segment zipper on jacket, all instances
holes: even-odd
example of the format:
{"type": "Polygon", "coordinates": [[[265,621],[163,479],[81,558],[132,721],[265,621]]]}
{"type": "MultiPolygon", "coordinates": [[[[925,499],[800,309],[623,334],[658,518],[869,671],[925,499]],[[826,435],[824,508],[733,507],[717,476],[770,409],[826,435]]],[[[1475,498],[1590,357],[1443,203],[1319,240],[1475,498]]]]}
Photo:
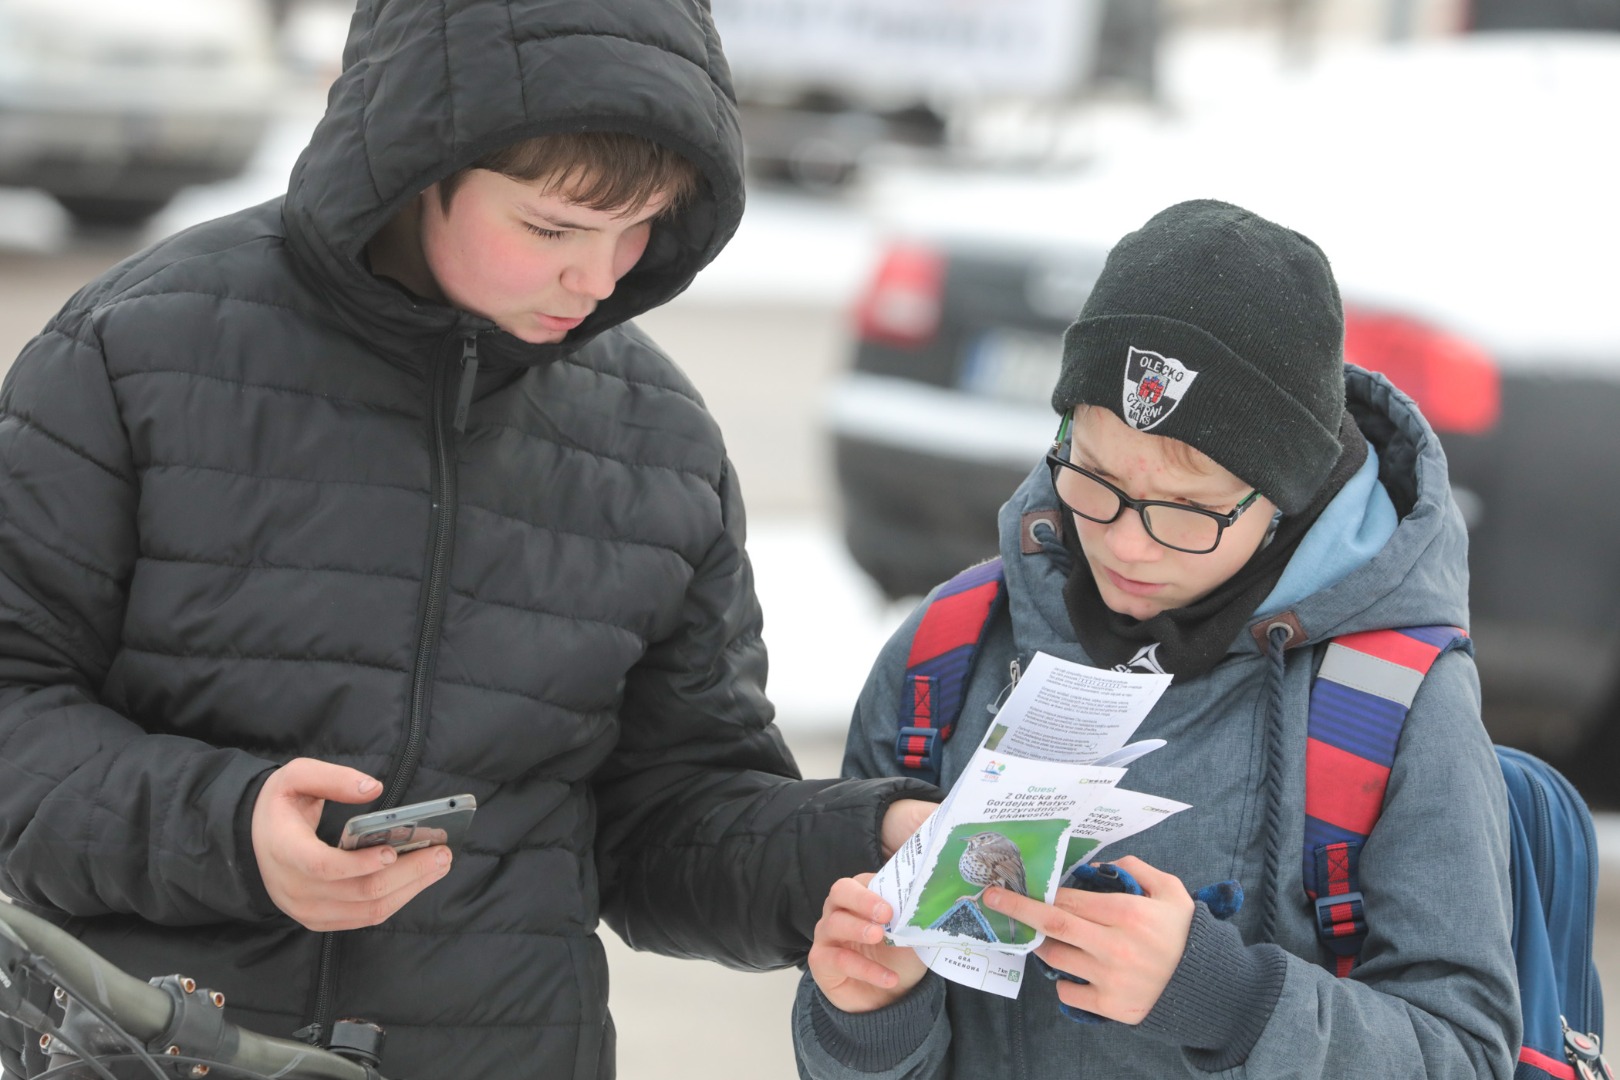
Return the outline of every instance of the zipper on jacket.
{"type": "MultiPolygon", "coordinates": [[[[435,365],[430,381],[429,423],[432,453],[432,514],[430,524],[431,553],[411,686],[408,724],[402,751],[387,781],[380,810],[399,806],[419,764],[440,637],[454,543],[457,508],[457,478],[454,452],[456,435],[463,431],[478,366],[476,333],[464,333],[459,361],[453,364],[447,359],[435,365]],[[461,371],[454,398],[446,401],[452,365],[461,371]]],[[[319,1046],[331,1028],[338,933],[328,932],[322,935],[313,1021],[305,1030],[319,1046]]]]}
{"type": "Polygon", "coordinates": [[[468,412],[472,399],[479,365],[475,335],[470,334],[464,339],[461,360],[461,374],[456,399],[453,423],[453,430],[458,435],[464,432],[468,412]]]}
{"type": "Polygon", "coordinates": [[[1017,685],[1021,677],[1021,664],[1016,654],[1009,662],[1009,682],[986,708],[991,715],[996,715],[1017,685]]]}

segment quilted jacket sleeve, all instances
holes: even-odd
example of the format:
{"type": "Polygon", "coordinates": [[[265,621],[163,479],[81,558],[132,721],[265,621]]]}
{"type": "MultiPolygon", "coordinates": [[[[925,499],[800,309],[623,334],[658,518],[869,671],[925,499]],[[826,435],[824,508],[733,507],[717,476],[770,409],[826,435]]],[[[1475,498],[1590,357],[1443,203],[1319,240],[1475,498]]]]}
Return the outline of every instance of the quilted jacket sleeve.
{"type": "Polygon", "coordinates": [[[835,879],[880,867],[879,824],[889,803],[900,797],[938,798],[931,785],[896,779],[864,781],[802,780],[776,726],[764,691],[766,656],[761,634],[762,619],[744,546],[743,512],[735,478],[728,466],[720,486],[725,526],[703,560],[688,592],[682,627],[673,637],[655,646],[631,675],[623,707],[623,732],[618,749],[598,777],[599,864],[605,917],[631,946],[676,956],[709,958],[744,970],[783,966],[804,956],[826,895],[835,879]]]}
{"type": "Polygon", "coordinates": [[[63,317],[27,346],[0,391],[0,890],[21,901],[77,916],[128,912],[158,923],[185,925],[274,915],[252,859],[246,814],[261,778],[274,764],[185,738],[151,733],[101,700],[102,689],[118,655],[124,607],[139,548],[139,483],[102,351],[87,323],[63,317]]]}
{"type": "MultiPolygon", "coordinates": [[[[799,1075],[807,1080],[936,1080],[950,1075],[952,1035],[944,982],[934,975],[927,976],[909,995],[887,1008],[868,1014],[845,1014],[827,1001],[807,971],[801,980],[793,1010],[793,1034],[799,1075]]],[[[907,654],[927,604],[920,605],[893,634],[873,666],[854,711],[842,767],[844,777],[880,777],[896,768],[893,757],[899,689],[903,684],[907,654]]]]}

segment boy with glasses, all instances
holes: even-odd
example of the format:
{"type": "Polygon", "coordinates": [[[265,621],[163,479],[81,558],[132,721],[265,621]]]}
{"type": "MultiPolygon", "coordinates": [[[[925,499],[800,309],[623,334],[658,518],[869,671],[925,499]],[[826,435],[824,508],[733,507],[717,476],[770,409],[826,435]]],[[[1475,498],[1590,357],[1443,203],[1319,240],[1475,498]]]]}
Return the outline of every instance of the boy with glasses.
{"type": "MultiPolygon", "coordinates": [[[[1173,682],[1135,735],[1169,743],[1133,764],[1122,785],[1190,804],[1191,808],[1107,851],[1144,889],[1141,896],[1060,889],[1052,907],[998,886],[984,891],[985,907],[1046,932],[1038,957],[1081,982],[1027,978],[1017,1001],[951,984],[928,972],[911,950],[881,944],[889,907],[857,876],[830,890],[794,1012],[794,1035],[803,1077],[1194,1076],[1240,1068],[1245,1077],[1511,1077],[1520,1024],[1510,939],[1506,803],[1499,769],[1480,721],[1477,673],[1466,651],[1442,654],[1416,691],[1379,820],[1359,864],[1372,930],[1350,979],[1327,968],[1301,881],[1306,714],[1318,644],[1338,635],[1390,627],[1467,623],[1466,536],[1436,437],[1411,402],[1382,378],[1342,363],[1342,305],[1326,257],[1309,239],[1231,204],[1200,200],[1169,207],[1118,243],[1066,341],[1053,403],[1062,419],[1054,446],[1000,513],[1007,601],[992,613],[953,740],[943,746],[943,781],[950,784],[980,742],[1007,681],[1039,651],[1093,666],[1170,672],[1173,682]],[[1221,923],[1187,888],[1236,878],[1248,896],[1234,920],[1221,923]],[[1059,1003],[1104,1022],[1072,1023],[1059,1003]]],[[[897,720],[915,614],[880,655],[858,704],[846,751],[846,776],[893,774],[897,720]]]]}

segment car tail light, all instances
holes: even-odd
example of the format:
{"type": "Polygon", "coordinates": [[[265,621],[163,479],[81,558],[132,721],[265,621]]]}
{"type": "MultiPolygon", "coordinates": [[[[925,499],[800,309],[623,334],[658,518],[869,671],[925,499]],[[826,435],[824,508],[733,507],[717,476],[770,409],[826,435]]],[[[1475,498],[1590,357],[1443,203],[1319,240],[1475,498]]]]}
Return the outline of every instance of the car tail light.
{"type": "Polygon", "coordinates": [[[944,281],[944,258],[934,251],[917,246],[897,245],[886,252],[867,290],[857,303],[855,315],[860,338],[906,347],[915,347],[931,341],[939,325],[944,281]]]}
{"type": "Polygon", "coordinates": [[[1481,434],[1494,426],[1500,414],[1500,375],[1489,354],[1469,341],[1402,316],[1347,308],[1345,322],[1345,360],[1361,367],[1382,373],[1413,399],[1436,431],[1469,434],[1481,434]]]}

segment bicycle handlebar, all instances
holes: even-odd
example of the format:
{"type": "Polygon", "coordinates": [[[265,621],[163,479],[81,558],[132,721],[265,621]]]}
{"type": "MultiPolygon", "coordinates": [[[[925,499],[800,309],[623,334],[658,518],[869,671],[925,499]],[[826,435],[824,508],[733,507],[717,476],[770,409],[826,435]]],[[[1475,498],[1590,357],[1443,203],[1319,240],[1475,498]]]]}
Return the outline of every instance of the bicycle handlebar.
{"type": "MultiPolygon", "coordinates": [[[[71,999],[96,1002],[119,1027],[148,1047],[170,1031],[176,1021],[177,1001],[167,991],[131,976],[58,927],[10,902],[0,900],[0,938],[8,939],[13,947],[46,959],[53,969],[51,978],[71,999]]],[[[223,1064],[287,1080],[383,1080],[379,1073],[367,1066],[305,1043],[263,1035],[224,1020],[223,1064]]],[[[0,964],[0,1000],[16,992],[0,964]]],[[[6,952],[6,941],[0,941],[0,957],[6,952]]]]}

